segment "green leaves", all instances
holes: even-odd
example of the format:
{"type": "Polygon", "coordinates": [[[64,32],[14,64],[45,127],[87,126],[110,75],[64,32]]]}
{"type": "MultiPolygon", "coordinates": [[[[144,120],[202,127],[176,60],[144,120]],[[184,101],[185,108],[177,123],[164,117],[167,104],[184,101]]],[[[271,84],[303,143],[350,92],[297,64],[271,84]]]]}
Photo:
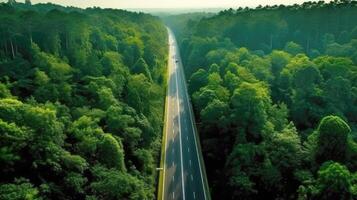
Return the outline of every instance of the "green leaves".
{"type": "Polygon", "coordinates": [[[351,131],[350,127],[340,118],[336,116],[327,116],[322,119],[318,128],[318,144],[317,148],[316,157],[317,162],[322,163],[329,160],[344,162],[346,158],[346,153],[348,142],[347,144],[348,136],[351,131]]]}
{"type": "Polygon", "coordinates": [[[336,116],[326,116],[328,117],[324,117],[320,123],[318,130],[320,134],[320,137],[326,137],[335,138],[337,139],[346,140],[348,135],[351,131],[350,127],[348,126],[346,122],[345,122],[340,118],[336,116]]]}
{"type": "Polygon", "coordinates": [[[50,77],[52,79],[55,81],[64,81],[69,78],[72,72],[72,68],[66,63],[60,59],[50,54],[41,51],[39,47],[34,43],[32,43],[32,51],[34,60],[34,64],[40,68],[38,69],[44,70],[50,77]]]}
{"type": "Polygon", "coordinates": [[[263,83],[249,83],[243,82],[234,92],[231,98],[230,102],[232,106],[233,110],[233,120],[243,128],[247,130],[247,134],[252,134],[251,136],[257,139],[261,136],[262,130],[266,122],[268,116],[266,112],[269,107],[271,102],[268,91],[263,83]]]}
{"type": "Polygon", "coordinates": [[[5,84],[0,83],[0,98],[10,98],[12,96],[8,88],[5,84]]]}
{"type": "Polygon", "coordinates": [[[104,110],[108,109],[111,105],[117,105],[118,103],[117,99],[114,96],[111,89],[107,88],[101,88],[98,92],[99,102],[100,108],[104,109],[104,110]]]}
{"type": "Polygon", "coordinates": [[[14,123],[7,123],[0,119],[0,142],[1,145],[0,150],[0,162],[4,166],[8,166],[6,167],[9,171],[9,165],[11,166],[12,165],[17,161],[21,159],[21,154],[20,156],[19,151],[27,145],[32,136],[32,131],[28,129],[19,127],[14,123]]]}
{"type": "Polygon", "coordinates": [[[107,169],[101,166],[93,166],[92,172],[95,178],[93,182],[91,183],[91,187],[94,193],[98,198],[111,200],[120,199],[130,199],[137,200],[153,198],[153,196],[146,193],[144,183],[137,178],[128,174],[112,169],[107,169]]]}
{"type": "Polygon", "coordinates": [[[284,48],[284,52],[285,51],[293,55],[297,55],[298,54],[303,53],[304,50],[303,49],[300,45],[294,42],[290,42],[286,43],[286,44],[284,48]]]}
{"type": "Polygon", "coordinates": [[[119,170],[124,172],[126,171],[124,163],[124,155],[123,146],[120,141],[116,140],[111,134],[103,134],[100,139],[98,147],[98,158],[100,162],[109,168],[115,168],[119,170]]]}
{"type": "Polygon", "coordinates": [[[4,184],[0,185],[0,198],[4,200],[40,200],[42,199],[39,194],[39,190],[31,184],[28,180],[24,179],[16,179],[14,183],[4,184]]]}
{"type": "Polygon", "coordinates": [[[146,114],[144,115],[149,115],[150,105],[151,107],[154,102],[150,100],[155,98],[153,98],[153,97],[159,94],[158,88],[152,83],[150,81],[144,74],[140,74],[136,75],[132,75],[128,81],[127,90],[128,88],[127,94],[127,98],[128,104],[139,112],[146,114]]]}
{"type": "Polygon", "coordinates": [[[310,199],[320,199],[324,200],[331,199],[341,199],[346,200],[355,198],[356,192],[356,183],[355,174],[350,173],[350,171],[344,166],[336,162],[325,162],[321,167],[317,173],[318,175],[317,179],[312,181],[311,185],[308,185],[307,189],[302,190],[300,196],[304,196],[310,199]]]}
{"type": "Polygon", "coordinates": [[[139,199],[154,199],[155,189],[155,164],[159,154],[163,112],[165,76],[168,50],[167,43],[167,30],[159,18],[143,13],[133,13],[122,10],[113,10],[66,8],[56,5],[27,6],[17,3],[10,7],[0,5],[0,19],[7,22],[0,25],[0,56],[0,166],[0,199],[139,199]],[[25,177],[27,180],[13,181],[17,177],[25,177]]]}
{"type": "Polygon", "coordinates": [[[146,62],[143,58],[139,58],[132,68],[132,72],[138,74],[142,73],[143,74],[151,81],[152,81],[152,77],[150,72],[149,67],[146,62]]]}
{"type": "MultiPolygon", "coordinates": [[[[289,6],[260,6],[255,9],[244,8],[224,10],[211,17],[201,14],[185,14],[177,16],[163,17],[179,37],[180,50],[186,73],[189,78],[189,91],[191,95],[208,175],[210,182],[212,198],[223,199],[352,199],[355,188],[352,183],[348,193],[341,195],[330,191],[328,186],[339,182],[340,177],[329,177],[322,190],[317,182],[319,174],[318,170],[325,161],[332,160],[342,168],[331,167],[331,172],[344,174],[346,170],[350,171],[347,180],[355,181],[352,174],[357,168],[357,146],[355,142],[357,93],[356,69],[357,42],[351,38],[357,33],[357,21],[345,20],[357,18],[351,14],[356,10],[355,4],[347,1],[326,3],[320,2],[289,6]],[[322,135],[318,127],[328,126],[322,135]],[[330,125],[318,126],[321,120],[330,125]]],[[[345,191],[344,186],[333,189],[345,191]]]]}
{"type": "Polygon", "coordinates": [[[322,195],[320,199],[330,199],[334,197],[340,197],[340,199],[347,199],[349,194],[347,194],[351,192],[351,175],[347,168],[338,163],[325,163],[320,169],[318,172],[318,178],[317,180],[319,193],[322,195]]]}
{"type": "MultiPolygon", "coordinates": [[[[103,75],[107,76],[114,72],[123,67],[123,57],[118,52],[114,52],[110,51],[111,52],[105,52],[101,60],[101,61],[103,68],[98,70],[102,70],[103,74],[103,75]]],[[[97,73],[96,75],[98,75],[97,73]]]]}
{"type": "Polygon", "coordinates": [[[85,189],[84,187],[85,185],[88,181],[88,179],[84,176],[78,173],[73,172],[69,172],[64,179],[64,182],[66,186],[69,190],[75,191],[76,193],[83,194],[85,193],[85,189]]]}
{"type": "Polygon", "coordinates": [[[228,106],[226,103],[220,101],[220,100],[215,99],[211,102],[202,110],[200,115],[203,122],[208,124],[212,123],[216,123],[220,124],[226,117],[227,116],[229,107],[228,106]]]}
{"type": "Polygon", "coordinates": [[[80,173],[82,173],[88,168],[88,164],[87,164],[86,160],[81,157],[77,155],[72,155],[68,152],[63,152],[62,161],[65,167],[70,170],[77,171],[80,173]]]}
{"type": "Polygon", "coordinates": [[[273,165],[281,172],[284,177],[288,177],[289,173],[292,173],[296,169],[300,167],[302,156],[302,150],[300,138],[295,127],[291,124],[290,124],[280,132],[273,134],[271,139],[266,142],[265,147],[266,145],[266,150],[273,165]]]}

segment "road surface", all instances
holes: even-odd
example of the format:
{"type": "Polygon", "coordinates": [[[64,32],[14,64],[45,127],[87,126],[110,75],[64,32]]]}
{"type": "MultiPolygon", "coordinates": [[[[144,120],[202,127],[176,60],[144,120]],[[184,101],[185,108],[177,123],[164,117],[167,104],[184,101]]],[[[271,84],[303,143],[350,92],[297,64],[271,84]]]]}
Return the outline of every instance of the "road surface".
{"type": "Polygon", "coordinates": [[[162,199],[165,200],[210,200],[206,175],[204,171],[204,166],[199,146],[198,136],[195,127],[194,118],[187,91],[179,50],[174,36],[171,30],[168,30],[169,34],[169,72],[167,97],[166,120],[166,129],[164,132],[166,136],[165,148],[166,152],[164,157],[162,199]]]}

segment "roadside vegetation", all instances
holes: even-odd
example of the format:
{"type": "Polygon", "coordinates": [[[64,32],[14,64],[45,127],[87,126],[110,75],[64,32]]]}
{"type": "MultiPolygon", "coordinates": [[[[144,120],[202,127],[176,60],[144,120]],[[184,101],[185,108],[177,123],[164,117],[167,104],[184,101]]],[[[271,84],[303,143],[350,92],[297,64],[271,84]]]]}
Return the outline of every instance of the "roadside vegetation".
{"type": "Polygon", "coordinates": [[[172,28],[178,37],[183,61],[197,121],[209,183],[211,188],[212,199],[352,199],[357,198],[357,139],[357,1],[334,1],[329,3],[319,2],[308,2],[301,5],[285,6],[258,7],[254,9],[243,8],[225,10],[213,16],[188,14],[184,17],[170,16],[164,19],[172,28]]]}
{"type": "Polygon", "coordinates": [[[102,199],[155,199],[156,181],[156,167],[159,160],[165,92],[165,74],[168,50],[166,29],[160,19],[147,14],[130,12],[121,10],[92,8],[86,10],[49,4],[31,5],[29,0],[26,4],[11,2],[0,4],[0,172],[0,200],[45,199],[85,199],[89,200],[102,199]]]}

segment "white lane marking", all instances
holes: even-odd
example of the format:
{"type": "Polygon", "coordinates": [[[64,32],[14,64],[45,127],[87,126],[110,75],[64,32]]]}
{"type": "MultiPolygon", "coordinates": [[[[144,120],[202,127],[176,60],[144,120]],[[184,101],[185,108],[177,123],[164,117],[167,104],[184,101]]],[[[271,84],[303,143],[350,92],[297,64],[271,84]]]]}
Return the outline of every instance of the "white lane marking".
{"type": "Polygon", "coordinates": [[[191,181],[193,181],[193,175],[191,173],[191,181]]]}
{"type": "Polygon", "coordinates": [[[194,199],[196,199],[196,195],[194,191],[193,193],[194,199]]]}
{"type": "Polygon", "coordinates": [[[189,162],[190,166],[192,166],[192,163],[190,159],[189,162]]]}
{"type": "Polygon", "coordinates": [[[175,192],[173,192],[172,197],[173,195],[173,199],[175,199],[175,192]]]}
{"type": "MultiPolygon", "coordinates": [[[[200,172],[201,179],[204,195],[204,199],[207,199],[206,192],[204,184],[202,169],[199,157],[198,150],[198,146],[196,136],[196,131],[193,124],[194,120],[192,116],[193,114],[192,108],[191,107],[189,103],[190,102],[189,99],[187,90],[187,86],[186,81],[183,81],[185,94],[184,96],[186,97],[187,101],[186,101],[189,111],[190,114],[189,114],[191,122],[191,124],[193,132],[194,140],[196,148],[196,153],[198,161],[200,172]]],[[[177,54],[177,59],[180,59],[180,56],[178,51],[177,54]]],[[[185,77],[185,76],[182,70],[180,70],[182,76],[185,77]]],[[[174,42],[176,43],[175,40],[174,42]]],[[[180,69],[182,69],[181,67],[180,69]]]]}
{"type": "Polygon", "coordinates": [[[180,146],[181,168],[181,174],[182,182],[181,180],[182,186],[183,195],[183,200],[185,200],[185,196],[184,175],[183,161],[182,144],[181,124],[180,109],[180,101],[178,93],[178,74],[177,76],[178,70],[177,65],[175,66],[175,70],[176,88],[176,97],[178,101],[177,102],[178,120],[179,128],[180,142],[180,146]]]}
{"type": "Polygon", "coordinates": [[[175,151],[173,147],[172,152],[173,155],[175,151]]]}
{"type": "Polygon", "coordinates": [[[173,176],[172,180],[173,178],[173,183],[175,179],[175,176],[173,176]]]}
{"type": "Polygon", "coordinates": [[[188,136],[186,136],[186,140],[188,141],[188,136]]]}
{"type": "Polygon", "coordinates": [[[188,146],[188,152],[190,152],[190,148],[188,146]]]}

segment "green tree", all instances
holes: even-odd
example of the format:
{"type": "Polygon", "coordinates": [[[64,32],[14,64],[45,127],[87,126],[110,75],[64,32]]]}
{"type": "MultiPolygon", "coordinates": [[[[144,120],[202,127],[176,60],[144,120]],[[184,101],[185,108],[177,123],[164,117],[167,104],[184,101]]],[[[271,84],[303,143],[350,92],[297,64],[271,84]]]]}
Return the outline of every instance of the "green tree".
{"type": "Polygon", "coordinates": [[[285,179],[292,179],[294,171],[299,169],[301,163],[302,155],[302,149],[301,142],[296,129],[293,125],[294,124],[290,124],[281,131],[281,132],[273,134],[272,138],[267,141],[266,148],[270,159],[272,163],[279,171],[285,179]]]}
{"type": "Polygon", "coordinates": [[[94,193],[97,197],[110,200],[119,199],[132,199],[136,200],[153,198],[153,196],[150,196],[145,189],[144,183],[135,177],[125,173],[112,169],[107,169],[103,167],[99,166],[94,166],[92,169],[92,173],[94,174],[95,178],[93,182],[92,182],[90,186],[94,193]]]}
{"type": "Polygon", "coordinates": [[[351,131],[350,127],[347,124],[344,120],[337,116],[327,116],[322,119],[317,129],[318,133],[317,147],[315,156],[318,163],[322,163],[329,160],[344,162],[346,158],[346,153],[348,142],[348,136],[351,131]]]}
{"type": "Polygon", "coordinates": [[[317,123],[321,119],[324,114],[323,107],[325,100],[322,95],[322,91],[320,85],[322,81],[322,77],[320,72],[316,65],[309,60],[309,58],[303,55],[294,57],[291,61],[283,71],[288,83],[290,81],[292,91],[291,98],[291,115],[295,123],[299,126],[311,127],[317,123]]]}
{"type": "Polygon", "coordinates": [[[149,113],[150,105],[150,101],[151,97],[158,91],[151,91],[156,88],[154,88],[147,77],[146,76],[142,74],[137,74],[139,75],[134,75],[129,78],[127,87],[128,91],[127,96],[128,104],[134,108],[138,111],[147,114],[149,113]]]}
{"type": "Polygon", "coordinates": [[[324,200],[331,199],[338,199],[345,200],[353,198],[355,195],[353,189],[354,186],[352,181],[353,177],[349,171],[346,167],[338,163],[334,162],[328,162],[321,166],[318,172],[318,177],[316,181],[315,190],[312,195],[312,199],[320,199],[324,200]]]}
{"type": "Polygon", "coordinates": [[[195,108],[199,111],[200,111],[207,106],[209,102],[213,101],[214,99],[218,99],[218,98],[216,94],[213,90],[203,87],[198,91],[193,94],[193,101],[195,105],[195,108]]]}
{"type": "Polygon", "coordinates": [[[284,48],[284,52],[285,51],[293,55],[298,55],[296,54],[302,53],[304,52],[303,48],[298,44],[294,42],[290,42],[286,43],[286,44],[284,48]]]}
{"type": "Polygon", "coordinates": [[[88,167],[88,162],[87,164],[86,160],[81,157],[77,155],[72,155],[68,152],[63,152],[62,161],[64,166],[69,170],[74,171],[78,171],[79,173],[83,173],[88,167]]]}
{"type": "Polygon", "coordinates": [[[138,170],[143,172],[145,174],[152,174],[154,173],[155,167],[154,159],[151,152],[145,149],[139,149],[135,151],[135,154],[138,160],[138,170]]]}
{"type": "Polygon", "coordinates": [[[31,0],[25,0],[25,4],[27,5],[31,5],[31,0]]]}
{"type": "Polygon", "coordinates": [[[10,98],[12,96],[10,91],[6,85],[1,83],[0,84],[0,98],[10,98]]]}
{"type": "Polygon", "coordinates": [[[115,98],[111,89],[103,87],[98,92],[99,102],[100,108],[104,109],[104,110],[108,109],[111,105],[117,105],[118,103],[117,99],[115,98]]]}
{"type": "Polygon", "coordinates": [[[268,117],[267,110],[270,106],[271,101],[269,95],[267,87],[262,83],[249,83],[243,82],[234,92],[231,98],[230,102],[232,106],[232,118],[239,127],[245,130],[247,138],[251,140],[260,140],[262,136],[262,132],[268,117]]]}
{"type": "Polygon", "coordinates": [[[164,96],[164,78],[166,70],[168,48],[167,43],[167,30],[159,18],[146,14],[113,9],[105,10],[99,8],[83,9],[52,4],[31,5],[12,1],[12,5],[0,4],[0,73],[0,199],[155,199],[155,175],[154,167],[161,137],[164,96]],[[138,60],[144,61],[138,64],[137,72],[130,71],[138,60]]]}
{"type": "Polygon", "coordinates": [[[39,190],[31,184],[28,180],[24,179],[16,179],[14,183],[5,184],[1,184],[0,187],[0,195],[1,199],[8,200],[40,200],[42,199],[39,194],[39,190]]]}
{"type": "Polygon", "coordinates": [[[77,141],[74,143],[74,147],[77,153],[83,157],[89,160],[94,159],[94,157],[97,151],[98,146],[100,142],[98,136],[104,134],[103,130],[98,126],[98,119],[89,117],[87,116],[83,116],[73,122],[70,128],[70,132],[73,134],[73,138],[77,141]]]}
{"type": "Polygon", "coordinates": [[[259,80],[267,82],[271,82],[273,78],[272,71],[272,65],[269,59],[265,59],[258,57],[255,58],[251,60],[247,63],[247,67],[255,77],[259,80]]]}
{"type": "Polygon", "coordinates": [[[23,127],[19,127],[14,123],[8,123],[0,119],[0,132],[3,134],[0,136],[1,140],[0,145],[1,143],[0,152],[0,162],[4,167],[3,171],[4,170],[10,170],[12,165],[14,165],[15,162],[20,160],[21,156],[20,152],[26,145],[28,141],[31,138],[32,134],[31,130],[29,130],[23,127]]]}
{"type": "Polygon", "coordinates": [[[150,72],[149,67],[146,62],[143,58],[138,59],[137,61],[132,68],[132,72],[135,73],[141,73],[145,75],[150,81],[152,81],[152,77],[150,72]]]}
{"type": "Polygon", "coordinates": [[[231,72],[229,71],[225,74],[224,79],[224,84],[230,92],[230,93],[234,93],[232,92],[238,87],[241,82],[241,81],[238,76],[237,76],[231,72]]]}
{"type": "Polygon", "coordinates": [[[120,171],[126,171],[126,169],[124,163],[124,153],[123,146],[120,141],[116,140],[111,134],[103,134],[99,143],[98,148],[98,158],[100,162],[109,168],[115,168],[120,171]]]}
{"type": "Polygon", "coordinates": [[[272,64],[272,72],[275,77],[277,77],[285,66],[288,64],[291,58],[291,55],[288,53],[287,52],[274,50],[269,56],[270,59],[272,64]]]}
{"type": "Polygon", "coordinates": [[[263,159],[257,159],[263,156],[262,149],[255,145],[250,143],[245,144],[240,144],[236,145],[230,155],[228,156],[225,171],[229,180],[228,185],[233,188],[233,192],[234,198],[239,196],[252,197],[258,192],[256,187],[256,183],[254,182],[253,177],[257,172],[257,166],[261,166],[259,168],[263,165],[263,159]]]}
{"type": "Polygon", "coordinates": [[[191,77],[188,82],[188,89],[191,94],[207,84],[207,79],[208,75],[206,71],[203,69],[199,69],[199,70],[192,74],[191,77]]]}
{"type": "Polygon", "coordinates": [[[217,125],[222,127],[223,128],[226,124],[227,123],[223,123],[228,120],[227,117],[226,117],[229,111],[229,109],[228,104],[220,101],[221,100],[215,99],[214,98],[200,113],[200,119],[201,117],[203,123],[208,124],[217,124],[217,125]]]}
{"type": "Polygon", "coordinates": [[[69,172],[64,179],[64,182],[67,188],[71,191],[73,191],[78,194],[84,194],[85,192],[85,185],[88,181],[88,179],[81,174],[73,172],[69,172]]]}

